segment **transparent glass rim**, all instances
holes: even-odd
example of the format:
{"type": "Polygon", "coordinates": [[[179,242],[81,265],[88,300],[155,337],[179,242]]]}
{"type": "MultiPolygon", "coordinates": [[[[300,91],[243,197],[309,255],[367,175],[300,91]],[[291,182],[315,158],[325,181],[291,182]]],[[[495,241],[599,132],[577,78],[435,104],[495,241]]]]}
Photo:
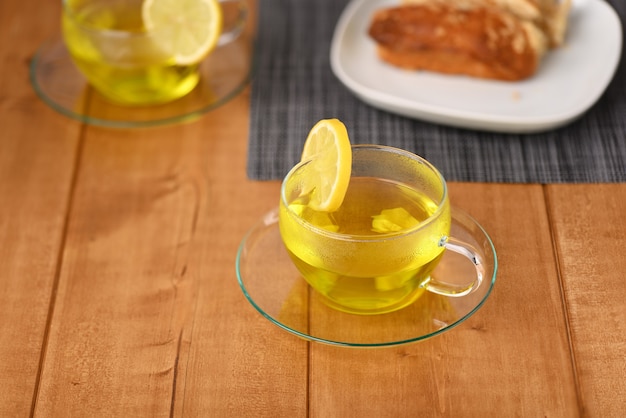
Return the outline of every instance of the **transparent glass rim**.
{"type": "Polygon", "coordinates": [[[280,199],[290,217],[296,220],[300,225],[316,234],[324,236],[338,241],[355,242],[377,242],[406,237],[416,233],[422,230],[437,219],[441,214],[448,201],[448,192],[447,183],[443,175],[434,165],[424,158],[418,155],[402,149],[389,146],[374,144],[352,144],[352,150],[375,150],[390,153],[399,154],[416,161],[421,164],[429,168],[437,177],[442,187],[442,192],[435,212],[427,219],[419,223],[411,228],[396,232],[382,233],[378,233],[370,235],[359,235],[338,233],[321,228],[305,220],[289,208],[285,187],[288,179],[301,169],[310,163],[312,160],[304,160],[295,165],[287,174],[284,178],[280,190],[280,199]]]}
{"type": "MultiPolygon", "coordinates": [[[[93,37],[99,37],[103,38],[108,37],[118,39],[141,39],[151,37],[155,34],[166,29],[162,27],[140,30],[127,30],[103,28],[87,24],[79,19],[77,17],[76,9],[70,4],[71,0],[61,0],[62,2],[63,15],[72,21],[73,24],[83,32],[89,33],[93,37]]],[[[138,7],[141,7],[141,2],[137,2],[138,7]]]]}

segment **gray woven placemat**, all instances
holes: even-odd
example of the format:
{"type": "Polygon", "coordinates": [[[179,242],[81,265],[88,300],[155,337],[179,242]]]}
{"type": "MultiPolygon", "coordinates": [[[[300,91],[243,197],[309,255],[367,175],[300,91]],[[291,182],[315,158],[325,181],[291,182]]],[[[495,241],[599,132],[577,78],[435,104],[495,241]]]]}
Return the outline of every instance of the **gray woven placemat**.
{"type": "MultiPolygon", "coordinates": [[[[411,119],[376,109],[360,101],[339,82],[330,69],[330,44],[337,19],[349,1],[345,0],[260,0],[255,70],[252,86],[250,131],[247,170],[249,178],[257,180],[281,179],[299,159],[303,143],[309,130],[321,118],[337,117],[347,125],[354,143],[373,143],[395,146],[421,155],[438,167],[449,181],[531,183],[581,183],[626,181],[626,60],[622,58],[614,79],[598,102],[581,118],[567,126],[553,131],[535,134],[497,134],[454,128],[411,119]]],[[[624,27],[626,4],[623,0],[610,0],[624,27]]]]}

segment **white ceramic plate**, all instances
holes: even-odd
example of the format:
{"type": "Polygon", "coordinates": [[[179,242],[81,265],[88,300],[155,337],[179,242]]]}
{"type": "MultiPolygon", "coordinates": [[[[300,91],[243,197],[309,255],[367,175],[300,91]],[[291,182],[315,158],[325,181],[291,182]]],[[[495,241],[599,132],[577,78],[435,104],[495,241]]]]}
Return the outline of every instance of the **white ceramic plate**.
{"type": "Polygon", "coordinates": [[[543,60],[538,71],[532,78],[519,82],[505,82],[485,80],[462,76],[452,76],[433,73],[402,70],[382,62],[377,56],[374,41],[366,35],[374,10],[399,4],[399,0],[353,0],[343,12],[336,27],[331,46],[331,68],[339,80],[359,98],[375,107],[410,117],[437,123],[481,130],[504,132],[540,132],[562,126],[578,117],[597,101],[613,77],[621,56],[622,44],[622,29],[620,21],[614,10],[602,0],[573,0],[565,43],[561,48],[550,51],[543,60]]]}

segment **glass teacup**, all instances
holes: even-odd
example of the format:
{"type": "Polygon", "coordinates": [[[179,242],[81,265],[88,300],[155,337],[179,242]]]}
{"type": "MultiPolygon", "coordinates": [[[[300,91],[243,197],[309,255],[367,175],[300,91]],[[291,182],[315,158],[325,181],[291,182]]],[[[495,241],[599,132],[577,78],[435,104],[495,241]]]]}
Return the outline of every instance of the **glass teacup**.
{"type": "Polygon", "coordinates": [[[279,223],[282,240],[292,260],[309,285],[323,296],[324,302],[335,309],[356,314],[374,314],[390,312],[403,308],[414,302],[426,291],[454,297],[467,295],[480,284],[483,274],[479,252],[474,250],[471,245],[450,237],[451,209],[445,180],[436,168],[423,158],[403,150],[379,145],[353,145],[352,150],[352,172],[349,187],[341,207],[335,212],[318,212],[307,206],[307,195],[302,196],[301,179],[306,176],[308,160],[301,162],[288,173],[282,183],[279,211],[279,223]],[[445,251],[454,251],[466,257],[475,267],[475,276],[467,278],[433,277],[432,273],[445,251]]]}
{"type": "MultiPolygon", "coordinates": [[[[169,37],[170,27],[157,27],[147,30],[143,21],[141,12],[143,0],[63,0],[63,16],[62,21],[64,41],[75,64],[91,85],[107,99],[118,104],[127,105],[151,105],[169,102],[184,96],[192,90],[200,82],[199,62],[180,63],[173,59],[172,53],[163,47],[163,39],[169,37]]],[[[224,44],[236,38],[241,31],[247,15],[244,0],[220,0],[220,4],[231,3],[238,7],[238,15],[223,30],[218,41],[218,45],[224,44]]]]}

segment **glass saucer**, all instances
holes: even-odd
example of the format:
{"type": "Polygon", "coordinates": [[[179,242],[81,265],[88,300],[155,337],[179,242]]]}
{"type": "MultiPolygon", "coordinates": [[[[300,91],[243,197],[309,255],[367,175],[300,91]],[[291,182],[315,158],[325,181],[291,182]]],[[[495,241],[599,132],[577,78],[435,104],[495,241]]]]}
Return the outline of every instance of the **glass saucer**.
{"type": "Polygon", "coordinates": [[[112,104],[105,99],[88,84],[86,79],[74,65],[60,35],[43,43],[32,60],[30,66],[30,80],[35,91],[42,100],[57,112],[87,124],[119,128],[148,127],[190,121],[222,105],[238,94],[249,82],[252,68],[250,48],[244,37],[217,48],[200,65],[201,78],[200,83],[187,95],[180,99],[166,104],[151,106],[123,106],[112,104]]]}
{"type": "MultiPolygon", "coordinates": [[[[240,245],[236,260],[237,278],[246,298],[265,318],[286,331],[308,340],[339,346],[356,347],[378,347],[402,345],[427,339],[449,330],[466,320],[482,306],[495,284],[497,259],[492,241],[482,227],[471,217],[459,209],[452,208],[451,236],[472,244],[484,260],[485,275],[476,289],[465,297],[446,297],[427,292],[411,305],[396,312],[377,315],[357,315],[340,312],[327,306],[318,293],[311,289],[294,266],[282,243],[278,226],[278,213],[276,209],[265,215],[247,234],[240,245]]],[[[445,272],[446,276],[465,277],[476,274],[474,267],[465,257],[451,251],[447,251],[434,272],[434,277],[445,272]]]]}

